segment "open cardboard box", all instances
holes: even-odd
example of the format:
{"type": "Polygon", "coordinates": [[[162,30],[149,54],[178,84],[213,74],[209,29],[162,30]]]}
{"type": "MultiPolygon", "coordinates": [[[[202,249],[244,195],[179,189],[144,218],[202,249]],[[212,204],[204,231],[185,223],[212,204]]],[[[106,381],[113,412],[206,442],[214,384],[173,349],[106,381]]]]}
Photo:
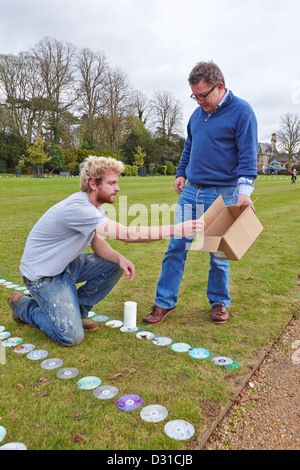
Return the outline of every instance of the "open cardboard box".
{"type": "Polygon", "coordinates": [[[230,206],[226,206],[221,195],[219,196],[203,215],[205,224],[204,229],[204,237],[201,236],[195,248],[196,251],[212,252],[217,259],[240,260],[262,231],[263,227],[258,219],[252,206],[248,205],[244,205],[239,208],[234,205],[230,206]]]}

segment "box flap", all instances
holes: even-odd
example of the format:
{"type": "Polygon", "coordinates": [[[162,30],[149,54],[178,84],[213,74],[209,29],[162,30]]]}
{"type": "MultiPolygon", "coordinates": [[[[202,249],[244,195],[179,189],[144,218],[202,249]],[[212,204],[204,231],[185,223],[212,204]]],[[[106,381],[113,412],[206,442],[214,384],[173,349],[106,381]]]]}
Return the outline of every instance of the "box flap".
{"type": "Polygon", "coordinates": [[[221,195],[215,201],[204,213],[200,218],[200,219],[204,219],[205,226],[204,227],[204,232],[207,230],[212,223],[218,216],[226,206],[221,195]]]}
{"type": "Polygon", "coordinates": [[[199,245],[196,248],[196,249],[207,252],[215,252],[219,250],[219,246],[222,239],[222,237],[214,236],[204,236],[204,240],[202,237],[202,240],[199,241],[199,245]],[[201,241],[201,245],[200,243],[201,241]]]}

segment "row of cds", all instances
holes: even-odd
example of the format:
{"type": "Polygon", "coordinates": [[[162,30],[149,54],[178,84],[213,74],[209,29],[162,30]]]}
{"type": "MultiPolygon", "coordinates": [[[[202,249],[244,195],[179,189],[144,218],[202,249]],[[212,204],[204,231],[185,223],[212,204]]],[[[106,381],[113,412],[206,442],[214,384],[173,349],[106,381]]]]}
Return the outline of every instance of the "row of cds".
{"type": "MultiPolygon", "coordinates": [[[[232,369],[239,367],[230,357],[220,356],[211,357],[211,353],[207,350],[203,348],[194,348],[189,344],[181,342],[174,342],[171,338],[162,336],[156,336],[153,332],[147,331],[142,331],[137,328],[126,328],[121,320],[110,320],[106,315],[98,315],[92,311],[87,315],[97,322],[104,323],[107,328],[119,328],[122,333],[135,333],[137,338],[144,340],[151,340],[154,345],[161,346],[167,346],[171,345],[171,349],[176,352],[183,353],[188,353],[191,358],[198,359],[205,359],[210,358],[212,363],[221,366],[232,369]]],[[[34,361],[42,360],[41,365],[42,369],[51,370],[58,369],[55,376],[60,379],[71,379],[77,377],[80,373],[78,369],[74,367],[63,367],[63,361],[59,358],[48,358],[48,351],[40,349],[35,349],[34,344],[23,344],[23,339],[18,337],[11,337],[10,333],[6,331],[4,326],[0,326],[0,338],[4,347],[14,347],[14,352],[18,354],[26,355],[27,359],[34,361]]],[[[143,400],[140,396],[132,394],[128,394],[117,399],[116,404],[119,409],[123,411],[132,411],[141,407],[140,416],[142,420],[153,423],[157,423],[165,420],[168,415],[168,411],[164,406],[157,404],[150,405],[143,407],[143,400]]],[[[119,394],[119,390],[115,387],[110,385],[103,385],[101,378],[94,376],[87,376],[77,380],[77,388],[84,390],[93,390],[93,396],[98,399],[104,400],[113,399],[119,394]]],[[[194,426],[190,423],[182,419],[170,420],[165,424],[164,431],[167,436],[173,439],[180,440],[186,440],[191,438],[195,432],[194,426]]],[[[0,279],[0,284],[9,289],[20,290],[24,291],[24,294],[29,294],[25,287],[9,282],[4,279],[0,279]]],[[[26,450],[26,444],[13,442],[3,445],[0,449],[26,450]]],[[[0,442],[4,439],[6,432],[5,428],[0,426],[0,442]]]]}
{"type": "Polygon", "coordinates": [[[182,353],[187,352],[189,356],[195,359],[204,359],[209,358],[213,364],[226,367],[228,369],[232,370],[237,368],[238,364],[230,358],[225,356],[219,356],[219,355],[212,357],[212,354],[207,349],[201,348],[193,348],[190,344],[183,342],[174,342],[171,338],[163,336],[156,336],[153,332],[147,331],[142,331],[137,328],[127,328],[123,326],[123,322],[119,320],[110,320],[108,316],[102,315],[97,315],[93,312],[89,312],[89,317],[92,317],[93,321],[98,322],[103,322],[107,328],[120,328],[120,331],[127,333],[136,333],[137,338],[145,340],[151,340],[154,345],[161,346],[167,346],[171,345],[171,349],[176,352],[182,353]]]}

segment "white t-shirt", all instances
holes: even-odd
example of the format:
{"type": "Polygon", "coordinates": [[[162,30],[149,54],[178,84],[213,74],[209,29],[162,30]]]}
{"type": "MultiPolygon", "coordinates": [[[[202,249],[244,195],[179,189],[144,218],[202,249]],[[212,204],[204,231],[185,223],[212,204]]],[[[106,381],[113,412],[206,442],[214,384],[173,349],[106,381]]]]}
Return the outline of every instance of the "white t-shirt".
{"type": "Polygon", "coordinates": [[[68,264],[86,249],[92,240],[97,227],[109,221],[101,205],[97,208],[92,204],[87,193],[83,192],[77,192],[48,209],[31,230],[26,242],[24,252],[20,264],[20,268],[21,274],[30,280],[35,281],[43,277],[56,275],[64,271],[68,264]]]}

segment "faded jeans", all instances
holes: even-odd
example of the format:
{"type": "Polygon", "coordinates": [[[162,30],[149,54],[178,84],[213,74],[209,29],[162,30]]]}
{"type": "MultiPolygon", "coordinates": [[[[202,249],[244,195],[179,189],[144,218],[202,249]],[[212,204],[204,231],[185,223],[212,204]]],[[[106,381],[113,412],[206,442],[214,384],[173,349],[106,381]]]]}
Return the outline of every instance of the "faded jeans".
{"type": "Polygon", "coordinates": [[[82,324],[82,319],[86,318],[93,306],[107,296],[107,295],[119,280],[123,272],[119,265],[105,260],[93,253],[86,253],[80,255],[68,265],[62,273],[52,277],[45,277],[37,281],[27,283],[26,287],[33,296],[22,296],[15,305],[15,311],[19,318],[44,332],[62,346],[73,346],[81,343],[84,337],[84,332],[82,324]],[[76,284],[86,282],[77,289],[76,284]]]}
{"type": "MultiPolygon", "coordinates": [[[[191,245],[191,239],[171,237],[168,249],[165,254],[156,293],[155,304],[160,307],[169,309],[177,305],[178,293],[184,271],[187,254],[191,245]]],[[[175,213],[175,223],[192,218],[198,218],[221,194],[226,205],[232,205],[236,204],[238,191],[236,187],[223,187],[219,186],[211,187],[197,187],[191,183],[187,183],[182,193],[179,198],[175,213]],[[202,208],[202,213],[198,210],[202,208]]],[[[210,268],[208,276],[207,295],[210,305],[212,306],[218,303],[222,303],[228,308],[231,302],[229,291],[230,271],[230,265],[228,260],[217,259],[210,252],[210,268]]],[[[204,274],[200,271],[193,274],[199,277],[204,274]]],[[[192,256],[197,256],[196,251],[192,256]]]]}

